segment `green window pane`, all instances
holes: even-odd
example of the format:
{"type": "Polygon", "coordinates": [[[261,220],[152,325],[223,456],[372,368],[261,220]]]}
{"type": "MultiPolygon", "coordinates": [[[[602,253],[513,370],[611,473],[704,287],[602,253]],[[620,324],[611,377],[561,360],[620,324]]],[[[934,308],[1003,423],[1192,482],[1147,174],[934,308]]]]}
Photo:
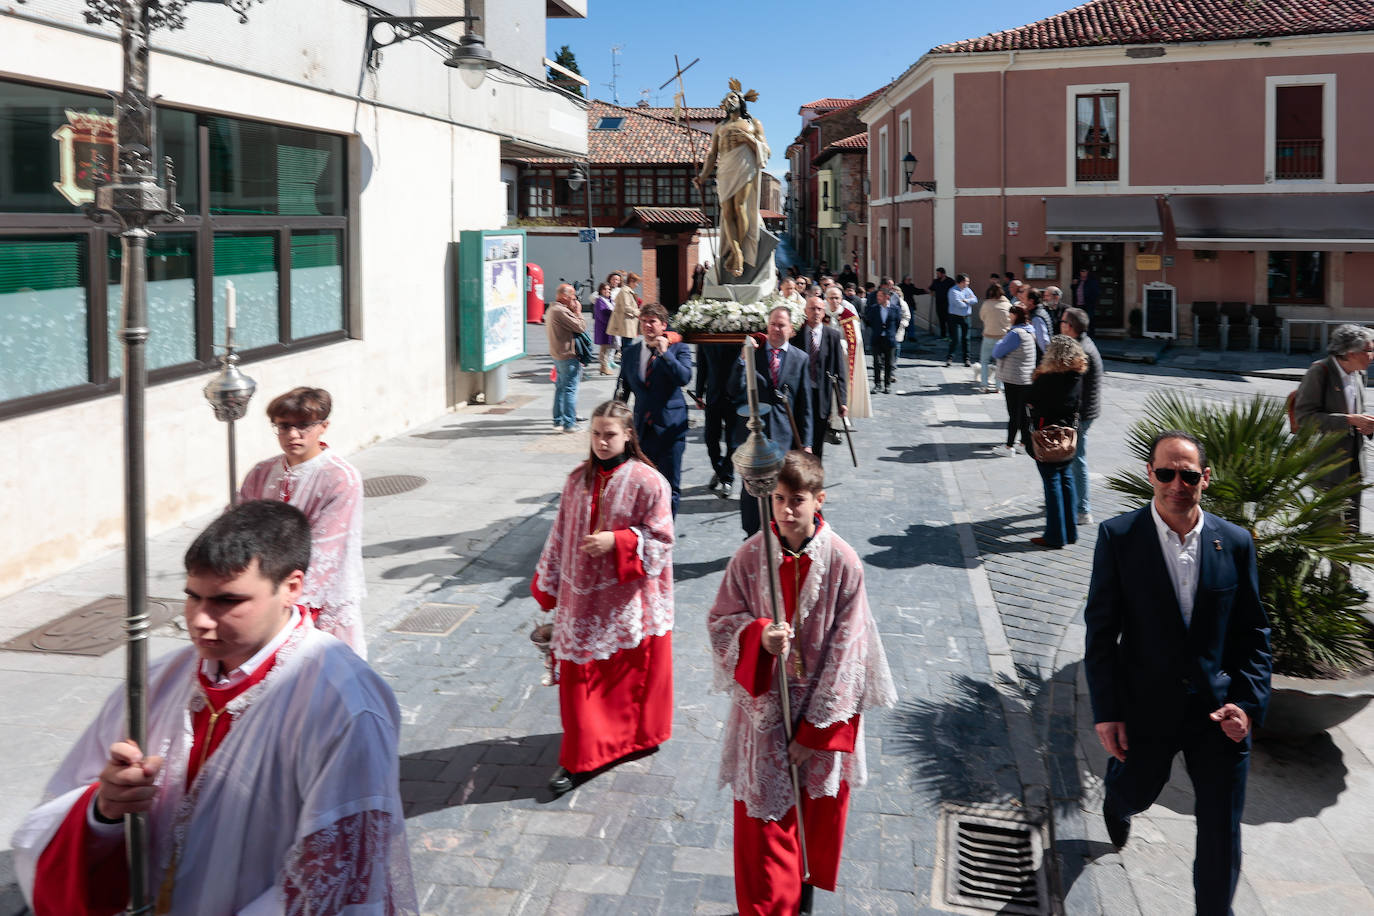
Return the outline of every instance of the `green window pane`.
{"type": "Polygon", "coordinates": [[[0,239],[0,401],[76,386],[89,381],[87,310],[86,241],[79,237],[11,237],[0,239]]]}
{"type": "Polygon", "coordinates": [[[237,308],[235,346],[240,351],[277,343],[280,338],[277,237],[273,235],[216,234],[214,241],[214,267],[213,344],[220,345],[224,340],[226,309],[226,280],[235,284],[237,308]]]}
{"type": "Polygon", "coordinates": [[[226,117],[210,116],[206,118],[210,140],[211,210],[219,214],[296,215],[339,215],[343,213],[344,142],[337,136],[226,117]]]}
{"type": "Polygon", "coordinates": [[[291,331],[293,339],[301,339],[343,329],[343,301],[342,232],[337,230],[295,231],[291,237],[292,266],[291,273],[291,331]]]}
{"type": "MultiPolygon", "coordinates": [[[[195,357],[195,235],[188,233],[168,233],[155,236],[149,240],[147,258],[147,289],[149,338],[146,346],[148,369],[156,369],[193,361],[195,357]]],[[[112,237],[108,248],[109,276],[107,321],[110,377],[122,375],[123,345],[118,333],[122,326],[122,247],[119,237],[112,237]]]]}
{"type": "MultiPolygon", "coordinates": [[[[110,99],[99,96],[29,86],[0,80],[0,212],[53,213],[71,214],[79,208],[63,196],[54,185],[61,183],[60,151],[62,143],[53,135],[70,122],[68,113],[113,115],[113,104],[110,99]]],[[[74,163],[90,163],[96,148],[93,144],[80,142],[72,135],[74,163]]],[[[91,175],[78,165],[70,178],[75,185],[89,192],[91,175]]]]}

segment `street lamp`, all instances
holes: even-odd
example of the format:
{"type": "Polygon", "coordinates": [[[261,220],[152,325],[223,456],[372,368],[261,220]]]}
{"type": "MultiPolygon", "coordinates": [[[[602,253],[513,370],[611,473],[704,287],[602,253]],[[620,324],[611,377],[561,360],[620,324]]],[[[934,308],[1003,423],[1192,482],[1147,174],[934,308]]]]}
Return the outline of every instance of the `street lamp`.
{"type": "Polygon", "coordinates": [[[575,164],[566,179],[569,188],[574,192],[586,186],[586,209],[588,232],[584,240],[588,246],[588,295],[594,300],[596,284],[593,262],[596,237],[596,232],[593,221],[589,180],[590,164],[588,163],[585,173],[581,164],[575,164]]]}
{"type": "MultiPolygon", "coordinates": [[[[184,212],[175,200],[175,177],[169,156],[165,161],[168,188],[159,185],[155,160],[154,100],[148,96],[149,40],[152,28],[180,29],[185,25],[184,7],[193,0],[86,0],[85,18],[90,24],[118,23],[122,53],[122,89],[116,96],[116,138],[112,181],[96,186],[94,203],[86,205],[86,214],[96,223],[118,223],[121,238],[123,323],[120,335],[124,350],[122,381],[125,472],[126,635],[127,736],[147,752],[146,723],[147,636],[151,624],[147,612],[146,477],[144,440],[148,326],[146,257],[151,225],[181,221],[184,212]]],[[[125,815],[130,887],[129,915],[138,916],[151,912],[147,874],[147,835],[146,814],[125,815]]],[[[248,9],[256,0],[221,0],[246,23],[248,9]]]]}
{"type": "MultiPolygon", "coordinates": [[[[366,54],[370,67],[376,68],[378,61],[378,53],[381,49],[413,38],[430,35],[439,29],[462,22],[467,30],[457,44],[452,46],[444,65],[458,69],[463,82],[471,89],[477,89],[483,81],[487,70],[501,67],[472,26],[481,18],[474,15],[445,17],[396,17],[368,15],[366,54]],[[386,26],[384,30],[378,32],[378,26],[386,26]]],[[[445,41],[437,35],[430,40],[445,41]]]]}
{"type": "Polygon", "coordinates": [[[912,184],[912,176],[914,173],[915,167],[918,161],[912,152],[908,151],[902,159],[904,170],[905,184],[908,189],[912,184]]]}

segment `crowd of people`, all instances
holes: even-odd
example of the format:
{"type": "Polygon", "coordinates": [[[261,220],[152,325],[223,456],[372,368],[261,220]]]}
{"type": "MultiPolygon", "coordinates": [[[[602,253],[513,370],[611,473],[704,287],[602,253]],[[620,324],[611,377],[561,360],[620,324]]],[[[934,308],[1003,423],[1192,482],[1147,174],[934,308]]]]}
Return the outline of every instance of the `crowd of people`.
{"type": "MultiPolygon", "coordinates": [[[[552,620],[543,630],[564,733],[548,790],[559,797],[616,762],[649,752],[671,739],[673,716],[673,556],[689,415],[685,387],[702,409],[711,490],[726,500],[738,495],[744,542],[732,555],[705,623],[714,659],[714,687],[730,696],[718,781],[733,793],[736,903],[741,914],[811,913],[814,888],[835,890],[851,791],[865,784],[863,716],[898,699],[857,554],[827,523],[824,451],[891,386],[919,291],[909,280],[788,276],[749,357],[737,344],[688,344],[671,332],[668,310],[637,295],[638,276],[612,273],[592,304],[598,372],[616,376],[615,394],[590,411],[588,455],[569,472],[529,592],[552,620]],[[761,432],[786,456],[771,493],[759,498],[738,481],[731,453],[745,438],[751,386],[760,406],[761,432]]],[[[140,811],[150,816],[149,873],[159,912],[414,912],[398,786],[399,710],[387,684],[367,665],[362,626],[361,478],[324,443],[333,401],[321,388],[295,387],[266,408],[282,449],[247,474],[239,502],[208,527],[186,553],[186,622],[193,644],[151,668],[146,748],[126,738],[123,692],[113,694],[14,838],[16,872],[36,914],[119,912],[129,896],[123,816],[140,811]]],[[[1112,758],[1106,777],[1105,827],[1116,846],[1128,842],[1131,816],[1154,803],[1176,753],[1184,753],[1199,796],[1198,912],[1226,913],[1239,871],[1239,829],[1251,729],[1263,717],[1269,690],[1268,628],[1258,594],[1251,536],[1198,508],[1211,474],[1203,445],[1185,431],[1168,431],[1153,442],[1146,468],[1156,496],[1149,507],[1102,524],[1088,600],[1086,670],[1100,741],[1112,758]],[[1180,627],[1158,619],[1173,607],[1180,627]],[[1167,674],[1189,671],[1177,688],[1167,674]]],[[[930,287],[937,304],[931,325],[949,338],[944,365],[969,357],[969,320],[976,308],[984,334],[973,390],[1004,395],[1009,419],[999,454],[1029,453],[1043,482],[1046,520],[1034,546],[1062,549],[1092,520],[1086,470],[1087,434],[1100,409],[1103,370],[1087,310],[1010,277],[993,277],[980,303],[968,276],[939,270],[930,287]]],[[[1374,432],[1358,381],[1374,356],[1374,333],[1337,329],[1330,360],[1314,364],[1296,399],[1298,413],[1359,439],[1374,432]]],[[[561,284],[546,317],[554,379],[554,429],[578,432],[577,392],[583,364],[574,339],[587,328],[572,286],[561,284]]]]}

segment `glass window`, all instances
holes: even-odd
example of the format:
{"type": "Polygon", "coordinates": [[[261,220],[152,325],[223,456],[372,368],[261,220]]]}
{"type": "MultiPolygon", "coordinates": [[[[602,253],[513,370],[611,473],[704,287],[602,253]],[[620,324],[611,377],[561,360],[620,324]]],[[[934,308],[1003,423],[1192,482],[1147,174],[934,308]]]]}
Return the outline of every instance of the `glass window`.
{"type": "Polygon", "coordinates": [[[1076,153],[1076,178],[1081,181],[1115,181],[1118,177],[1118,93],[1077,96],[1075,133],[1076,153]]]}
{"type": "Polygon", "coordinates": [[[0,81],[0,212],[55,213],[75,213],[78,206],[63,196],[56,186],[64,183],[60,165],[62,140],[54,137],[65,125],[69,128],[63,134],[73,146],[75,171],[68,182],[88,193],[91,189],[97,152],[103,154],[108,165],[109,146],[95,143],[96,136],[89,130],[79,130],[70,126],[75,116],[89,114],[108,118],[113,116],[113,102],[106,97],[42,88],[0,81]]]}
{"type": "Polygon", "coordinates": [[[343,246],[342,232],[338,230],[307,231],[293,231],[291,238],[291,333],[293,340],[344,329],[342,250],[343,246]]]}
{"type": "Polygon", "coordinates": [[[343,213],[343,140],[339,137],[274,125],[216,116],[206,117],[210,141],[211,187],[211,211],[217,214],[274,215],[339,215],[343,213]]]}
{"type": "Polygon", "coordinates": [[[190,214],[196,213],[200,205],[199,192],[199,168],[197,119],[194,113],[172,109],[158,108],[157,113],[158,135],[157,135],[159,174],[165,181],[164,157],[171,156],[177,183],[176,201],[190,214]]]}
{"type": "Polygon", "coordinates": [[[280,338],[277,235],[216,234],[214,238],[214,268],[213,341],[220,343],[224,338],[226,302],[225,280],[233,280],[236,291],[236,320],[235,349],[245,350],[277,343],[280,338]]]}
{"type": "Polygon", "coordinates": [[[1268,294],[1270,303],[1285,303],[1314,304],[1324,302],[1324,252],[1277,251],[1268,253],[1268,294]]]}
{"type": "Polygon", "coordinates": [[[0,401],[81,385],[89,380],[87,278],[87,243],[83,236],[0,237],[0,401]]]}
{"type": "MultiPolygon", "coordinates": [[[[148,241],[147,262],[148,341],[147,346],[148,369],[157,369],[193,361],[195,357],[195,273],[196,269],[195,236],[191,233],[160,233],[148,241]]],[[[107,315],[109,374],[112,379],[122,374],[123,345],[119,335],[122,324],[122,244],[118,236],[111,236],[108,244],[109,282],[107,294],[107,315]]]]}

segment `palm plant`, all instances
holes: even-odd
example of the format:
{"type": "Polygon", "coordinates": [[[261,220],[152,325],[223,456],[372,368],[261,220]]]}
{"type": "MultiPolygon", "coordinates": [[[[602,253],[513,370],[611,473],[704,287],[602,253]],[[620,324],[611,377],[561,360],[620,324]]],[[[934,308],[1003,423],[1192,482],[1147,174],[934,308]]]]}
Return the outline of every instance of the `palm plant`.
{"type": "MultiPolygon", "coordinates": [[[[1220,407],[1171,392],[1158,392],[1147,398],[1143,417],[1133,425],[1127,437],[1132,452],[1145,463],[1153,436],[1167,429],[1187,430],[1204,445],[1212,472],[1211,484],[1202,497],[1202,508],[1251,532],[1255,540],[1261,597],[1269,613],[1275,670],[1295,676],[1334,676],[1370,664],[1370,626],[1361,613],[1366,593],[1350,581],[1349,566],[1374,562],[1374,536],[1350,533],[1342,522],[1342,507],[1367,486],[1358,476],[1327,490],[1314,484],[1343,461],[1341,436],[1306,427],[1290,434],[1284,403],[1257,395],[1250,401],[1220,407]]],[[[1108,478],[1110,489],[1147,500],[1154,494],[1146,475],[1130,471],[1108,478]]]]}

